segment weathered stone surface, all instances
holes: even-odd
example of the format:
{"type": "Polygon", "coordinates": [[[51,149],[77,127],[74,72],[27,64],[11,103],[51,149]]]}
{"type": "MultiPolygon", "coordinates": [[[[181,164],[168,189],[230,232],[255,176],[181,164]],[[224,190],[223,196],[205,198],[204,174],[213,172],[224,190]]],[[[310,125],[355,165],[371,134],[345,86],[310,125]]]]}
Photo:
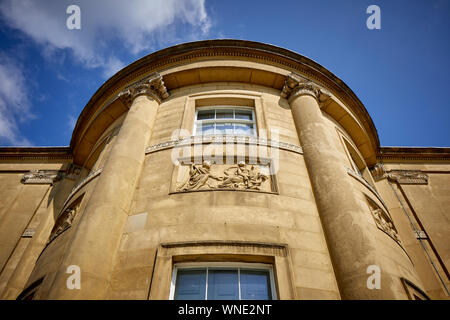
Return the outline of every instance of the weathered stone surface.
{"type": "Polygon", "coordinates": [[[168,49],[165,53],[145,57],[114,76],[95,94],[81,114],[69,148],[0,148],[0,299],[13,299],[35,289],[33,299],[169,299],[174,265],[180,263],[229,263],[264,264],[272,267],[278,299],[410,299],[415,296],[448,299],[450,252],[448,208],[450,204],[450,150],[446,148],[412,148],[380,147],[376,130],[365,108],[348,87],[331,73],[305,57],[272,46],[244,41],[217,40],[183,45],[168,49]],[[195,136],[194,127],[197,109],[217,106],[249,108],[253,111],[257,136],[227,135],[195,136]],[[81,269],[81,290],[68,290],[66,268],[75,264],[81,269]],[[377,265],[381,271],[381,289],[367,288],[367,267],[377,265]],[[230,162],[219,162],[229,156],[230,162]]]}

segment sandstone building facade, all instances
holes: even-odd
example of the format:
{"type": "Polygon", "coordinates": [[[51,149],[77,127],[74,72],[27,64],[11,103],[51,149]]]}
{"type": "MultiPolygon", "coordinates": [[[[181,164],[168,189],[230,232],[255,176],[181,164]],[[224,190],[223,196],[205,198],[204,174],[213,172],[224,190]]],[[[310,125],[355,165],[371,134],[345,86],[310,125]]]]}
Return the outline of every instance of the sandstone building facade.
{"type": "Polygon", "coordinates": [[[448,209],[450,205],[450,148],[431,148],[381,147],[374,124],[362,103],[345,83],[316,62],[290,51],[262,43],[232,40],[213,40],[182,44],[153,53],[124,68],[102,85],[84,108],[75,127],[69,147],[2,147],[0,153],[0,299],[375,299],[448,299],[450,252],[448,209]]]}

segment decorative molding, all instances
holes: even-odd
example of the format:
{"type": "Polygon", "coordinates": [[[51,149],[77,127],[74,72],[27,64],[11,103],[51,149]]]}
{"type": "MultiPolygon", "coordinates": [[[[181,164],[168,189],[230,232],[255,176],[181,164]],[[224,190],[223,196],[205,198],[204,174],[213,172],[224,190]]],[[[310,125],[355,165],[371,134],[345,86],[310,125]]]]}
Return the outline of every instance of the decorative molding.
{"type": "MultiPolygon", "coordinates": [[[[363,123],[367,124],[367,130],[373,133],[372,146],[378,146],[379,142],[374,125],[368,113],[361,102],[349,87],[332,73],[314,61],[288,50],[265,44],[247,41],[231,40],[209,40],[192,43],[187,43],[164,49],[149,55],[132,64],[120,71],[103,85],[90,100],[80,115],[80,123],[94,114],[106,101],[108,96],[115,94],[134,79],[156,71],[167,70],[174,66],[212,59],[227,57],[246,60],[251,59],[258,62],[279,67],[283,69],[298,72],[315,82],[325,87],[338,97],[342,102],[353,110],[357,116],[364,119],[363,123]]],[[[74,137],[81,131],[81,126],[75,128],[74,137]]],[[[75,139],[70,144],[75,149],[75,139]]],[[[165,72],[164,77],[168,77],[169,71],[165,72]]]]}
{"type": "Polygon", "coordinates": [[[62,207],[64,208],[73,196],[74,195],[82,188],[92,180],[101,174],[103,168],[99,168],[98,170],[92,171],[83,179],[75,185],[64,203],[62,207]]]}
{"type": "Polygon", "coordinates": [[[36,160],[41,161],[53,161],[64,162],[64,163],[73,159],[71,151],[69,147],[0,147],[0,161],[8,161],[12,160],[27,161],[32,161],[36,160]]]}
{"type": "Polygon", "coordinates": [[[73,163],[69,163],[66,170],[32,170],[24,174],[21,179],[21,183],[26,184],[53,184],[65,178],[71,179],[73,180],[77,178],[81,172],[82,168],[81,166],[75,165],[73,163]]]}
{"type": "Polygon", "coordinates": [[[414,230],[414,234],[416,238],[416,239],[420,239],[420,240],[424,239],[428,239],[428,237],[425,231],[419,230],[414,230]]]}
{"type": "Polygon", "coordinates": [[[63,171],[55,170],[33,170],[24,174],[21,179],[21,183],[26,184],[52,184],[62,179],[63,177],[63,171]]]}
{"type": "Polygon", "coordinates": [[[400,184],[417,184],[424,185],[428,184],[428,175],[425,173],[421,171],[417,170],[391,170],[387,173],[387,177],[389,181],[396,182],[400,184]]]}
{"type": "Polygon", "coordinates": [[[26,229],[25,229],[21,237],[24,238],[32,238],[34,235],[36,231],[36,229],[32,228],[28,228],[26,229]]]}
{"type": "MultiPolygon", "coordinates": [[[[283,243],[277,243],[255,242],[250,242],[238,240],[200,240],[196,241],[174,242],[160,243],[161,248],[169,248],[192,247],[202,247],[213,246],[224,247],[228,246],[233,247],[247,247],[252,248],[250,247],[261,248],[272,248],[278,250],[288,250],[288,245],[283,243]]],[[[283,256],[286,256],[286,253],[283,253],[283,256]]]]}
{"type": "Polygon", "coordinates": [[[199,144],[207,144],[214,143],[219,144],[228,143],[252,145],[271,147],[293,152],[300,154],[304,154],[302,148],[299,146],[287,143],[256,137],[247,136],[217,135],[213,135],[209,136],[194,136],[172,140],[160,143],[147,147],[145,153],[147,154],[170,148],[180,147],[184,147],[199,144]]]}
{"type": "Polygon", "coordinates": [[[380,147],[379,152],[377,159],[381,161],[446,161],[450,161],[450,148],[440,147],[380,147]]]}
{"type": "Polygon", "coordinates": [[[370,169],[372,176],[376,182],[381,180],[385,178],[392,182],[396,182],[400,184],[424,184],[424,185],[428,184],[428,176],[425,172],[418,170],[403,170],[397,169],[386,171],[382,163],[378,163],[370,169]]]}
{"type": "Polygon", "coordinates": [[[159,103],[164,99],[168,98],[169,94],[160,74],[155,72],[149,76],[134,83],[128,86],[122,91],[117,96],[123,103],[128,108],[130,108],[132,103],[136,97],[143,95],[150,97],[159,103]]]}
{"type": "Polygon", "coordinates": [[[303,95],[310,95],[314,97],[321,104],[327,101],[330,97],[330,93],[307,79],[295,73],[291,73],[286,76],[286,79],[284,85],[281,92],[281,97],[288,99],[289,102],[293,101],[297,97],[303,95]]]}

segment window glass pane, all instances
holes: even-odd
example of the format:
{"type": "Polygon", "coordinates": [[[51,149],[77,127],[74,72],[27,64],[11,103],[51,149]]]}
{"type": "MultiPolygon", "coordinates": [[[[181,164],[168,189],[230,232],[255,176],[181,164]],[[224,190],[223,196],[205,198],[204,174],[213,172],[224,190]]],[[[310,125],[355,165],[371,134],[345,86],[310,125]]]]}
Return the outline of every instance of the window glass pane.
{"type": "Polygon", "coordinates": [[[202,135],[209,135],[214,134],[214,124],[206,124],[198,123],[197,130],[197,134],[202,135]]]}
{"type": "Polygon", "coordinates": [[[253,125],[251,124],[235,124],[235,134],[240,135],[252,135],[253,133],[253,125]]]}
{"type": "Polygon", "coordinates": [[[209,269],[208,274],[208,300],[239,300],[238,274],[238,270],[219,270],[209,269]]]}
{"type": "Polygon", "coordinates": [[[184,269],[179,269],[177,272],[176,287],[174,299],[179,300],[189,300],[187,299],[196,300],[205,300],[206,280],[206,269],[200,270],[184,269]]]}
{"type": "Polygon", "coordinates": [[[217,109],[216,112],[216,119],[233,119],[233,110],[227,109],[217,109]]]}
{"type": "Polygon", "coordinates": [[[252,120],[252,113],[251,111],[247,111],[237,110],[235,113],[235,118],[237,119],[252,120]]]}
{"type": "Polygon", "coordinates": [[[249,270],[241,269],[240,275],[241,295],[241,299],[258,300],[271,300],[272,296],[270,290],[270,280],[268,271],[263,271],[249,270]]]}
{"type": "Polygon", "coordinates": [[[231,123],[217,123],[216,126],[216,134],[233,134],[233,124],[231,123]]]}
{"type": "Polygon", "coordinates": [[[203,120],[214,119],[214,110],[199,110],[197,115],[197,119],[199,120],[203,120]]]}

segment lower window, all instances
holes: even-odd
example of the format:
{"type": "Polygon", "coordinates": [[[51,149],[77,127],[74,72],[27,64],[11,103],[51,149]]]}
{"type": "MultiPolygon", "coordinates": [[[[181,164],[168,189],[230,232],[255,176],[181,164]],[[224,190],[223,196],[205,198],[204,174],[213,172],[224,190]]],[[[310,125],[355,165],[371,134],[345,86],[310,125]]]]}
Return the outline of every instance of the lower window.
{"type": "Polygon", "coordinates": [[[210,263],[206,264],[192,263],[181,263],[175,265],[173,275],[171,287],[170,299],[181,300],[269,300],[276,299],[276,294],[274,284],[272,267],[270,265],[262,264],[210,263]]]}

